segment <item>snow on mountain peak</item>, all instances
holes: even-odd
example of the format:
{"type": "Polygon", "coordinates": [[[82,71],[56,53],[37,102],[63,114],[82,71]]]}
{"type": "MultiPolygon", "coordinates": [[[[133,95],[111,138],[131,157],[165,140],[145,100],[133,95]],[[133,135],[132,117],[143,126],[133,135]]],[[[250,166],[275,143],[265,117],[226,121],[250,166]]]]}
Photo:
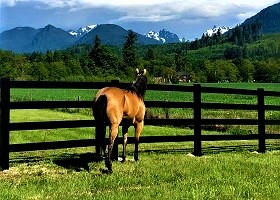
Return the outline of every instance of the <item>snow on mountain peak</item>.
{"type": "Polygon", "coordinates": [[[159,32],[151,31],[149,33],[145,35],[146,37],[154,39],[163,42],[161,43],[165,43],[165,39],[160,37],[159,34],[159,32]]]}
{"type": "Polygon", "coordinates": [[[87,33],[96,27],[98,25],[91,25],[87,26],[82,28],[82,26],[78,31],[78,32],[83,33],[87,33]]]}
{"type": "Polygon", "coordinates": [[[218,27],[214,25],[214,26],[213,28],[208,30],[205,32],[203,33],[206,35],[211,36],[209,37],[213,36],[213,35],[218,33],[219,30],[221,34],[223,34],[227,32],[228,30],[229,32],[230,27],[223,26],[219,27],[218,27]]]}
{"type": "Polygon", "coordinates": [[[69,33],[70,34],[77,37],[80,37],[89,32],[98,26],[99,25],[95,24],[93,25],[89,25],[85,27],[80,27],[77,31],[71,30],[68,31],[69,33]]]}
{"type": "Polygon", "coordinates": [[[152,38],[159,41],[163,43],[169,43],[178,42],[180,41],[177,35],[168,31],[164,29],[162,30],[158,31],[160,32],[151,31],[147,34],[144,36],[151,38],[152,38]]]}
{"type": "Polygon", "coordinates": [[[68,32],[69,34],[77,37],[78,35],[78,33],[77,32],[73,30],[69,30],[68,32]]]}

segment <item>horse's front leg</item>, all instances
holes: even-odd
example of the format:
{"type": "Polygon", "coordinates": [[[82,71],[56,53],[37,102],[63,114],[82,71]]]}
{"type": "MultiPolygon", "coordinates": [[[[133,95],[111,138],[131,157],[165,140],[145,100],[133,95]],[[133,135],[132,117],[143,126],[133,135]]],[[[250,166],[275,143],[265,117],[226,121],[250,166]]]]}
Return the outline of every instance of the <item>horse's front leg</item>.
{"type": "Polygon", "coordinates": [[[135,143],[134,156],[134,160],[137,161],[138,161],[138,152],[139,138],[144,125],[144,121],[142,119],[141,121],[137,121],[135,125],[134,124],[135,130],[135,143]]]}
{"type": "Polygon", "coordinates": [[[118,132],[118,128],[119,124],[111,124],[110,128],[110,132],[108,148],[108,156],[105,161],[105,164],[108,169],[108,172],[111,173],[112,171],[112,152],[114,144],[114,142],[117,136],[118,132]]]}

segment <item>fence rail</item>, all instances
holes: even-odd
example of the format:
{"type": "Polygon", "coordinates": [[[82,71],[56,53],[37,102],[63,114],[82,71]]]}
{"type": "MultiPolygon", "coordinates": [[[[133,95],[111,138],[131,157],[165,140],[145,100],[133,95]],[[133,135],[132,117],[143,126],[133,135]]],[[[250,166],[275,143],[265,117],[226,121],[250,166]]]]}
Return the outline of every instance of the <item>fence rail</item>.
{"type": "MultiPolygon", "coordinates": [[[[148,90],[191,92],[193,95],[193,102],[145,101],[146,107],[175,108],[189,108],[193,109],[193,118],[189,119],[145,119],[145,125],[167,125],[188,126],[192,126],[194,130],[194,135],[178,136],[149,136],[141,137],[141,143],[170,142],[194,141],[194,154],[198,156],[202,154],[202,141],[235,140],[259,140],[259,152],[265,152],[265,139],[280,139],[280,134],[265,134],[265,125],[280,125],[280,120],[265,120],[265,111],[269,110],[280,111],[280,105],[265,105],[264,96],[269,96],[280,97],[280,92],[268,91],[261,89],[253,90],[228,88],[201,87],[200,83],[192,86],[166,85],[148,84],[148,90]],[[258,125],[258,134],[238,135],[202,135],[201,130],[203,125],[214,125],[212,124],[231,125],[258,125]],[[201,93],[237,94],[257,96],[257,105],[247,104],[205,103],[201,101],[201,93]],[[217,109],[246,110],[257,111],[258,115],[257,119],[202,119],[201,112],[202,109],[217,109]]],[[[27,81],[11,81],[3,77],[0,81],[0,169],[4,170],[9,168],[9,152],[14,152],[40,150],[92,146],[96,146],[96,140],[94,139],[47,142],[20,144],[9,144],[9,139],[10,131],[46,129],[85,127],[95,127],[95,120],[89,120],[48,121],[44,122],[10,122],[10,110],[15,109],[34,109],[57,108],[91,108],[93,101],[36,101],[10,102],[10,92],[11,88],[51,88],[56,89],[60,88],[67,89],[98,89],[109,86],[117,86],[121,88],[127,88],[130,84],[114,81],[106,83],[102,82],[57,82],[49,81],[45,82],[27,81]]],[[[134,138],[128,137],[128,143],[134,143],[134,138]]]]}

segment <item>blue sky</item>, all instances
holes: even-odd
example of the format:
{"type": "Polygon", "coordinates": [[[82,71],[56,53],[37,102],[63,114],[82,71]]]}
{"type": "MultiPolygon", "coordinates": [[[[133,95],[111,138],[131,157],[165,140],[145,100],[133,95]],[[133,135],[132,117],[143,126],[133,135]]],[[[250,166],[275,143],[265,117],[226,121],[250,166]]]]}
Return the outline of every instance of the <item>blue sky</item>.
{"type": "Polygon", "coordinates": [[[203,32],[215,26],[226,26],[233,27],[267,7],[279,2],[279,0],[267,0],[263,1],[251,0],[155,0],[106,0],[108,1],[100,0],[1,0],[0,7],[0,32],[20,26],[28,26],[36,28],[41,28],[49,24],[67,30],[71,29],[76,30],[80,27],[84,27],[87,25],[96,24],[113,23],[121,26],[126,29],[131,29],[141,34],[145,34],[152,30],[158,31],[164,28],[177,34],[180,38],[184,37],[189,40],[196,38],[200,38],[203,32]]]}

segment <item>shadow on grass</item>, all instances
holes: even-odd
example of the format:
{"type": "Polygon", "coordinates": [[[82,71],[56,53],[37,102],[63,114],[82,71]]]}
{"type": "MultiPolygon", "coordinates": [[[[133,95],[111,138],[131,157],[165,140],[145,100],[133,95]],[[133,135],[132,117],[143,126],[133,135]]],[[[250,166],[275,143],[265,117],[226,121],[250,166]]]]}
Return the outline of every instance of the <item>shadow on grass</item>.
{"type": "Polygon", "coordinates": [[[11,164],[19,164],[24,163],[28,165],[30,164],[44,162],[50,162],[55,164],[61,167],[79,172],[80,171],[89,171],[89,163],[95,163],[100,162],[100,158],[99,160],[94,153],[61,153],[49,155],[49,154],[44,156],[44,154],[40,153],[40,155],[36,155],[36,151],[34,156],[30,156],[33,154],[22,155],[11,158],[10,161],[11,164]]]}
{"type": "MultiPolygon", "coordinates": [[[[207,147],[203,147],[204,145],[202,145],[202,151],[202,155],[207,155],[223,153],[232,153],[251,152],[258,151],[258,145],[256,144],[247,144],[241,145],[231,145],[219,146],[215,146],[205,145],[207,147]]],[[[167,154],[186,153],[193,153],[194,148],[191,148],[187,147],[189,148],[184,148],[160,149],[152,150],[154,149],[148,150],[142,150],[142,152],[147,153],[163,153],[167,154]]],[[[267,144],[266,147],[266,151],[271,151],[280,150],[280,143],[278,144],[267,144]]]]}
{"type": "MultiPolygon", "coordinates": [[[[24,163],[28,165],[34,163],[47,162],[51,162],[57,165],[66,169],[73,170],[77,172],[84,171],[90,171],[90,166],[95,165],[93,166],[99,167],[96,164],[101,161],[103,162],[103,160],[98,159],[94,153],[64,153],[58,152],[57,154],[53,153],[54,154],[47,154],[41,153],[36,156],[30,156],[33,154],[26,154],[13,157],[10,161],[11,164],[17,164],[24,163]]],[[[202,145],[202,155],[207,155],[223,153],[225,152],[230,153],[249,152],[253,152],[258,150],[258,144],[236,145],[216,146],[212,146],[208,145],[202,145]]],[[[146,149],[139,150],[139,153],[146,154],[154,153],[159,154],[184,154],[193,153],[193,147],[179,148],[174,147],[172,148],[146,149]]],[[[267,144],[266,147],[267,151],[280,150],[280,143],[275,144],[267,144]]]]}
{"type": "Polygon", "coordinates": [[[96,162],[100,162],[101,160],[97,158],[95,154],[91,153],[85,153],[81,154],[68,154],[68,155],[63,157],[63,156],[53,160],[53,161],[55,164],[64,168],[73,170],[77,172],[87,170],[85,171],[90,171],[89,164],[89,163],[96,162]]]}

